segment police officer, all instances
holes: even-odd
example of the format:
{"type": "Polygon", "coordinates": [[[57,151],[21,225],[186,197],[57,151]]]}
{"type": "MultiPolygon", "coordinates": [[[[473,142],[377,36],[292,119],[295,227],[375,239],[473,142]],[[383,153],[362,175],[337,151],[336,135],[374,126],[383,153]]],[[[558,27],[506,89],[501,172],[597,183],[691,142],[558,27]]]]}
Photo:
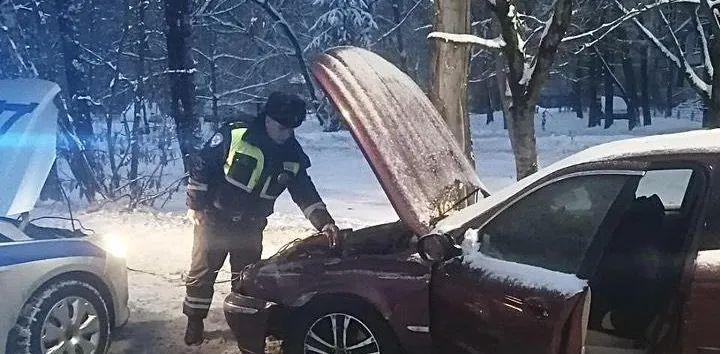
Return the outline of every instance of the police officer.
{"type": "Polygon", "coordinates": [[[187,277],[183,311],[189,318],[184,340],[187,345],[197,345],[203,342],[204,320],[208,313],[213,295],[213,286],[219,270],[229,253],[233,280],[240,279],[237,275],[246,265],[254,263],[260,259],[262,247],[262,233],[267,224],[267,217],[272,214],[276,198],[287,188],[292,198],[316,229],[325,233],[332,248],[337,244],[339,231],[306,171],[311,162],[293,135],[293,129],[299,127],[305,118],[306,110],[305,102],[297,96],[275,92],[270,95],[263,111],[252,124],[230,123],[212,137],[198,155],[194,157],[187,189],[188,216],[194,223],[194,238],[191,267],[187,277]]]}

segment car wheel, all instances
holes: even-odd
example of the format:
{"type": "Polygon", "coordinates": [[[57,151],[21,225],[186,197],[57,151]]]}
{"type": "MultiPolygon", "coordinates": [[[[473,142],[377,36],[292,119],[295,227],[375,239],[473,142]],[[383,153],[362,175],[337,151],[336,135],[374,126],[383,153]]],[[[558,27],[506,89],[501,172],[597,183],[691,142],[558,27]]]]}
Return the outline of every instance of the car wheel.
{"type": "Polygon", "coordinates": [[[393,332],[386,322],[372,307],[351,301],[338,301],[336,302],[324,302],[320,305],[312,305],[298,316],[296,323],[291,327],[286,340],[283,345],[285,354],[320,354],[324,353],[333,354],[339,353],[348,354],[364,354],[368,353],[391,354],[401,353],[393,332]]]}
{"type": "Polygon", "coordinates": [[[110,325],[107,306],[99,291],[89,283],[77,280],[60,280],[48,284],[38,291],[24,306],[20,316],[10,335],[8,343],[7,353],[50,354],[106,354],[109,345],[110,325]]]}

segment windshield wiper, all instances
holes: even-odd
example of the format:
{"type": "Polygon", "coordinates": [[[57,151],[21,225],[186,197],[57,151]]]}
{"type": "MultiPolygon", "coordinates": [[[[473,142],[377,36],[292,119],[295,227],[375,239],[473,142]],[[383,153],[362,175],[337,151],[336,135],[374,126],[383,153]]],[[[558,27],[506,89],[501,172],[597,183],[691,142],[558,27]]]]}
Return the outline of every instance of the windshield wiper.
{"type": "Polygon", "coordinates": [[[467,194],[462,198],[455,203],[449,208],[441,213],[430,222],[431,225],[435,225],[438,222],[446,217],[449,212],[453,210],[458,206],[466,201],[475,195],[480,191],[484,197],[488,196],[489,194],[479,187],[476,187],[474,190],[467,194]]]}

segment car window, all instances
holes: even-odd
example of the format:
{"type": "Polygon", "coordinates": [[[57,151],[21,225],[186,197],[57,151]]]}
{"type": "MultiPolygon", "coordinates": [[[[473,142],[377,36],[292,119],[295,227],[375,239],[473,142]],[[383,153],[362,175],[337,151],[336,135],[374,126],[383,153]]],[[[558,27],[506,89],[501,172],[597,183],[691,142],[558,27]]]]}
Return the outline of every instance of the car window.
{"type": "Polygon", "coordinates": [[[593,175],[575,177],[559,181],[546,186],[526,196],[503,211],[479,231],[480,251],[488,256],[508,261],[537,266],[552,270],[576,274],[587,250],[613,203],[630,177],[626,175],[593,175]]]}
{"type": "Polygon", "coordinates": [[[640,181],[636,194],[637,197],[649,197],[656,193],[666,209],[680,209],[687,190],[690,179],[692,175],[693,171],[689,169],[674,169],[670,170],[654,170],[648,171],[644,177],[640,181]]]}

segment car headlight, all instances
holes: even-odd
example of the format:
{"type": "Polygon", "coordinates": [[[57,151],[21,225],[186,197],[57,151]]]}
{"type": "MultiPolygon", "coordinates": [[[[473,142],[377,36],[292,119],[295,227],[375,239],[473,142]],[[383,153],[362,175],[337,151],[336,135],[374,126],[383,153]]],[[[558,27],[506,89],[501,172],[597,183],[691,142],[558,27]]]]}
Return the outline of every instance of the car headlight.
{"type": "Polygon", "coordinates": [[[127,254],[127,247],[125,243],[118,235],[109,234],[102,237],[102,246],[107,252],[116,257],[125,258],[127,254]]]}

